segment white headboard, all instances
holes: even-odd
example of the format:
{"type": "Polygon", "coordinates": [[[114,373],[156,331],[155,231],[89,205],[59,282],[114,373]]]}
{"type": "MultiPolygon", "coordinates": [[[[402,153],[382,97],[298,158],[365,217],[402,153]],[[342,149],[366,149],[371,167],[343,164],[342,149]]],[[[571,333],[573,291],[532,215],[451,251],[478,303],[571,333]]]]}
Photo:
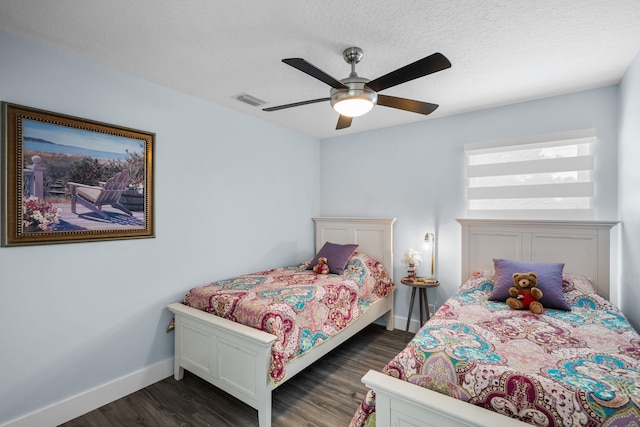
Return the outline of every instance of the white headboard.
{"type": "Polygon", "coordinates": [[[393,225],[396,218],[349,218],[327,217],[317,217],[313,219],[315,223],[315,239],[316,253],[328,241],[332,243],[341,244],[355,243],[359,244],[358,251],[365,253],[379,260],[385,267],[393,281],[393,225]]]}
{"type": "Polygon", "coordinates": [[[488,220],[456,219],[462,226],[462,279],[466,280],[475,269],[483,267],[493,267],[493,258],[512,259],[536,262],[552,262],[565,264],[564,272],[583,275],[589,277],[596,287],[599,295],[609,300],[610,272],[610,230],[618,222],[604,221],[562,221],[540,220],[488,220]]]}

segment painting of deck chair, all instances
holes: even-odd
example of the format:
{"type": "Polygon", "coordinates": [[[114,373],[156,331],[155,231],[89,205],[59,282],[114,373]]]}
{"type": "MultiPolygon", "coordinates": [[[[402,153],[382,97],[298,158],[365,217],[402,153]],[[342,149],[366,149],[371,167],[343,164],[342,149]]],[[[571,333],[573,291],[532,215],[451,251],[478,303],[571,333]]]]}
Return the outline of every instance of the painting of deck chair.
{"type": "Polygon", "coordinates": [[[109,205],[122,211],[131,216],[133,215],[131,211],[118,202],[123,192],[127,189],[129,182],[129,172],[125,169],[115,175],[99,186],[94,186],[72,182],[68,182],[71,194],[71,212],[76,214],[76,203],[79,203],[97,214],[105,220],[109,220],[108,214],[102,210],[102,206],[109,205]]]}

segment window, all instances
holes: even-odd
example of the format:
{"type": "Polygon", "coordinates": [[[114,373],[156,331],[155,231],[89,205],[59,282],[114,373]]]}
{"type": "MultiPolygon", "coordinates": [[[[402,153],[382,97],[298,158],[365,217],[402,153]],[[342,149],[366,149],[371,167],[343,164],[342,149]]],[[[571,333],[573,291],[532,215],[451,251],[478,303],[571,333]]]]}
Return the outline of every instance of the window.
{"type": "Polygon", "coordinates": [[[594,181],[593,183],[595,129],[589,129],[557,135],[530,138],[525,140],[498,141],[465,145],[467,205],[467,211],[471,216],[484,217],[573,218],[589,218],[593,216],[594,181]]]}

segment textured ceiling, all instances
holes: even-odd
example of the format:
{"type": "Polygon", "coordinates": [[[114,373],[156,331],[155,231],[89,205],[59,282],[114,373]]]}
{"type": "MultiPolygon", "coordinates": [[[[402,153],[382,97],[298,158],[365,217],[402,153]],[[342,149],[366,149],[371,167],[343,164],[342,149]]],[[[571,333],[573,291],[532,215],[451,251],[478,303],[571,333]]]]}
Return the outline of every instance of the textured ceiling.
{"type": "Polygon", "coordinates": [[[640,0],[342,0],[162,0],[0,0],[0,29],[219,104],[229,108],[321,138],[337,136],[614,84],[621,78],[640,49],[640,0]],[[267,102],[266,107],[329,96],[329,86],[281,62],[282,58],[301,57],[339,80],[348,76],[350,69],[341,52],[352,45],[364,49],[364,57],[356,69],[361,77],[375,78],[436,52],[442,52],[452,63],[452,68],[382,91],[387,95],[405,97],[441,105],[430,117],[379,106],[365,116],[354,119],[352,128],[336,131],[337,115],[326,102],[272,112],[238,102],[234,97],[243,92],[267,102]]]}

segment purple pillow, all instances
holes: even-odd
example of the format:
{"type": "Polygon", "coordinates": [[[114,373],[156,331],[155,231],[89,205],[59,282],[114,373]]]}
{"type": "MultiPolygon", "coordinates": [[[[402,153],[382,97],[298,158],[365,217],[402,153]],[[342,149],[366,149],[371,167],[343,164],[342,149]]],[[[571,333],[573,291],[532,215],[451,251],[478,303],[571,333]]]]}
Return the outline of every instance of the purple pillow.
{"type": "Polygon", "coordinates": [[[495,272],[494,281],[494,289],[488,299],[495,301],[505,301],[510,296],[508,291],[510,287],[514,286],[513,279],[513,273],[520,273],[535,272],[538,278],[538,287],[544,295],[540,301],[545,308],[554,308],[569,311],[571,310],[564,296],[562,285],[562,279],[564,264],[539,263],[504,259],[493,259],[495,272]]]}
{"type": "Polygon", "coordinates": [[[339,274],[343,273],[346,265],[359,245],[357,244],[347,244],[343,245],[326,242],[310,263],[307,269],[311,270],[317,263],[319,257],[326,257],[330,273],[339,274]]]}

